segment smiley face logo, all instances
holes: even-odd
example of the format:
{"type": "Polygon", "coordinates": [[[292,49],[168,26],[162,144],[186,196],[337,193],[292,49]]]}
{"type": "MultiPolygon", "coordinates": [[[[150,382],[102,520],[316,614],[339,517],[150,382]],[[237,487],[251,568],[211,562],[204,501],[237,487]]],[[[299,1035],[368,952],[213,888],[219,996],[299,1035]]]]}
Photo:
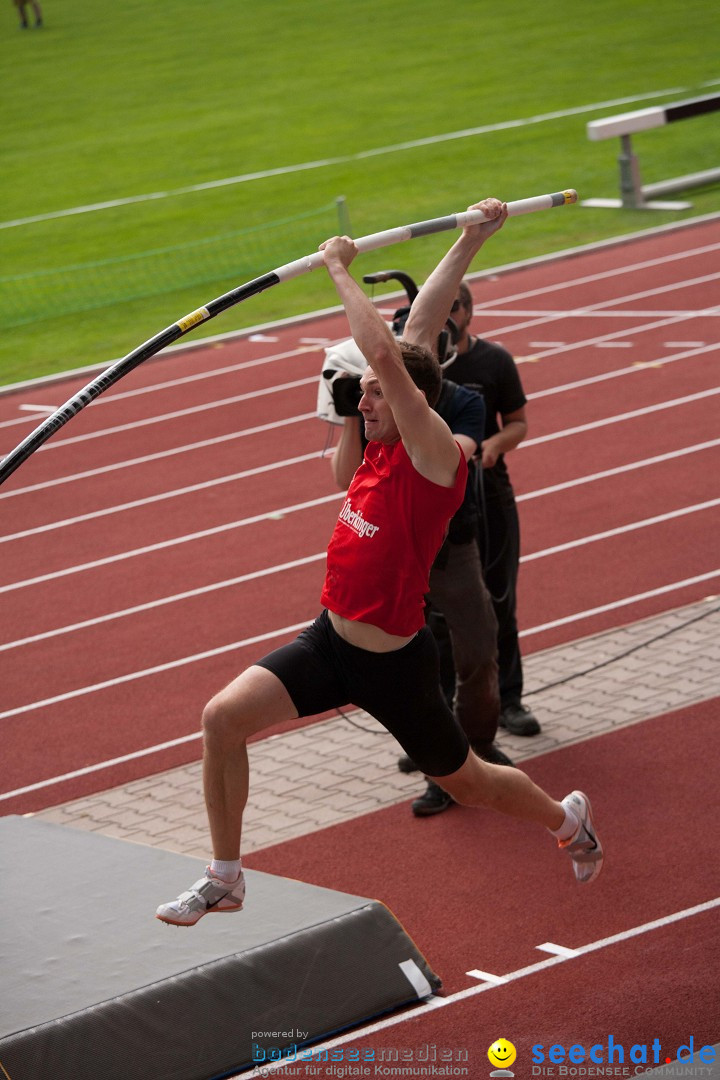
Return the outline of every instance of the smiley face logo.
{"type": "Polygon", "coordinates": [[[488,1058],[492,1065],[501,1068],[507,1068],[513,1064],[516,1059],[516,1050],[513,1044],[504,1038],[499,1038],[488,1048],[488,1058]]]}

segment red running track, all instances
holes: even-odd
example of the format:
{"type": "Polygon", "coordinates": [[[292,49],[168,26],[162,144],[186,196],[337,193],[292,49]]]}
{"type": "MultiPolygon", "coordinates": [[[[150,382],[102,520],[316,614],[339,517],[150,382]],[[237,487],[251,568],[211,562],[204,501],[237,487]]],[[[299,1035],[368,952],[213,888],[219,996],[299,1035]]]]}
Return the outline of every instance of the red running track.
{"type": "MultiPolygon", "coordinates": [[[[693,1037],[696,1050],[719,1042],[717,975],[720,965],[720,841],[712,827],[697,831],[699,802],[703,822],[713,822],[720,811],[719,767],[713,760],[698,792],[698,763],[705,758],[715,705],[711,701],[605,735],[528,762],[527,772],[548,791],[565,791],[592,767],[593,808],[608,855],[601,876],[589,887],[575,885],[567,856],[553,850],[552,840],[540,830],[485,811],[456,807],[439,817],[417,821],[405,803],[245,857],[246,866],[361,895],[382,897],[444,981],[438,1009],[419,1008],[328,1042],[338,1055],[401,1052],[410,1055],[449,1050],[458,1069],[465,1060],[469,1078],[487,1076],[487,1049],[498,1037],[509,1039],[517,1049],[516,1077],[564,1075],[548,1059],[550,1046],[604,1047],[603,1065],[583,1062],[597,1071],[580,1075],[606,1075],[608,1038],[624,1047],[624,1061],[614,1055],[612,1076],[632,1076],[654,1065],[652,1052],[643,1068],[640,1049],[631,1060],[631,1047],[660,1043],[659,1065],[693,1037]],[[544,1046],[545,1061],[532,1071],[534,1046],[544,1046]]],[[[317,1076],[334,1075],[321,1066],[317,1076]]]]}
{"type": "MultiPolygon", "coordinates": [[[[4,614],[0,651],[5,759],[2,812],[28,812],[198,758],[198,717],[206,699],[253,659],[290,637],[317,613],[325,547],[340,503],[322,453],[328,429],[313,416],[324,344],[347,334],[340,313],[165,354],[142,367],[84,411],[0,488],[0,591],[4,614]]],[[[502,342],[519,360],[529,402],[530,436],[509,461],[523,516],[523,548],[519,617],[527,653],[695,601],[715,591],[718,572],[718,335],[719,219],[487,275],[474,283],[476,331],[502,342]]],[[[6,452],[36,425],[41,408],[55,408],[87,381],[86,375],[0,395],[0,444],[6,452]]]]}

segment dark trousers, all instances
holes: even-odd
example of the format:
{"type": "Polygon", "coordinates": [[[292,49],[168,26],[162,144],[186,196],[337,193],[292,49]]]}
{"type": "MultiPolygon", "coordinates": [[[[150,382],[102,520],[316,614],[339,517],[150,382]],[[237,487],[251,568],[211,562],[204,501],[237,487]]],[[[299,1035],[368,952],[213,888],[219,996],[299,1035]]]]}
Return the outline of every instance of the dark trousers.
{"type": "Polygon", "coordinates": [[[492,742],[497,732],[500,708],[497,655],[497,623],[491,600],[483,580],[478,548],[474,541],[463,544],[446,543],[430,574],[428,624],[436,640],[440,657],[441,687],[456,719],[472,744],[492,742]]]}
{"type": "Polygon", "coordinates": [[[484,578],[491,597],[498,625],[498,658],[501,707],[520,703],[523,690],[523,675],[516,614],[517,585],[520,553],[520,537],[519,520],[515,500],[507,496],[486,501],[479,531],[479,539],[484,578]]]}

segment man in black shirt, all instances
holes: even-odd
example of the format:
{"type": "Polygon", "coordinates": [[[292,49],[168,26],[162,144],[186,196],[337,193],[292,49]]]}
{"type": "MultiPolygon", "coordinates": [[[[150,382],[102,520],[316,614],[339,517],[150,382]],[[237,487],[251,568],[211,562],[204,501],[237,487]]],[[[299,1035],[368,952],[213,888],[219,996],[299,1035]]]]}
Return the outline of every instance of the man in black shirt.
{"type": "MultiPolygon", "coordinates": [[[[469,334],[469,326],[473,311],[472,295],[466,284],[460,280],[475,255],[467,234],[463,234],[433,272],[424,287],[432,286],[439,306],[442,296],[447,297],[447,308],[457,328],[456,357],[445,368],[445,374],[455,382],[481,393],[486,405],[485,435],[481,448],[482,471],[480,545],[484,577],[492,599],[498,623],[498,656],[501,705],[500,723],[509,733],[525,736],[537,735],[542,729],[532,712],[522,704],[523,674],[516,615],[516,597],[520,550],[519,522],[515,498],[504,455],[518,446],[527,433],[526,399],[517,368],[511,355],[502,347],[469,334]]],[[[430,306],[412,308],[404,331],[410,340],[423,340],[435,328],[424,325],[430,306]]]]}

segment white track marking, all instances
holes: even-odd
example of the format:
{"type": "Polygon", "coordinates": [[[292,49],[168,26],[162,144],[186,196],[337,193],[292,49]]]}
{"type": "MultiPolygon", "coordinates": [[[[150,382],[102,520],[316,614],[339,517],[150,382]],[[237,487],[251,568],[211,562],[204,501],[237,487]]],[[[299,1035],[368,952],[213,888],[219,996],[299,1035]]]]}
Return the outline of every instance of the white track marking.
{"type": "MultiPolygon", "coordinates": [[[[475,312],[484,313],[485,309],[527,297],[542,295],[560,290],[566,293],[573,286],[646,269],[683,258],[702,255],[719,250],[720,244],[713,244],[632,264],[539,288],[497,299],[486,305],[475,304],[475,312]]],[[[162,390],[208,378],[218,377],[225,374],[299,355],[314,349],[300,347],[268,357],[245,361],[152,385],[112,394],[93,403],[95,407],[107,406],[129,397],[162,390]]],[[[591,307],[560,312],[535,311],[530,312],[491,310],[491,315],[537,315],[539,324],[557,319],[598,313],[598,304],[591,307]]],[[[671,313],[673,319],[691,318],[698,315],[699,311],[678,311],[671,313]]],[[[23,417],[0,422],[0,428],[28,422],[28,418],[23,417]]],[[[604,312],[605,315],[636,317],[643,313],[629,312],[604,312]]],[[[523,324],[511,325],[494,331],[509,333],[523,326],[523,324]]],[[[627,295],[601,304],[628,302],[627,295]]],[[[683,286],[682,280],[675,286],[665,286],[662,291],[683,286]]],[[[720,313],[719,309],[712,309],[704,315],[720,313]]],[[[653,311],[644,314],[654,317],[660,313],[653,311]]],[[[213,338],[207,340],[207,346],[212,345],[213,338]]],[[[40,379],[36,383],[42,384],[44,380],[40,379]]]]}
{"type": "MultiPolygon", "coordinates": [[[[290,568],[324,559],[327,554],[323,551],[300,559],[275,565],[237,577],[119,611],[22,639],[0,645],[0,651],[43,640],[72,631],[97,625],[111,620],[235,585],[244,581],[252,580],[282,572],[290,568]]],[[[522,556],[520,562],[524,564],[632,532],[710,509],[720,505],[720,498],[689,506],[576,539],[522,556]]],[[[12,591],[96,567],[96,562],[79,565],[37,578],[33,578],[0,587],[0,593],[12,591]]],[[[138,549],[99,560],[101,564],[125,560],[138,554],[146,554],[148,549],[138,549]]],[[[289,507],[280,512],[269,512],[265,517],[280,517],[313,504],[301,504],[296,507],[289,507]]],[[[204,538],[203,533],[181,538],[182,540],[204,538]]],[[[246,521],[232,523],[236,528],[245,525],[246,521]]],[[[156,550],[164,545],[154,545],[152,550],[156,550]]]]}
{"type": "MultiPolygon", "coordinates": [[[[136,509],[143,506],[153,505],[169,499],[194,493],[281,469],[317,460],[321,457],[319,451],[314,451],[308,454],[267,464],[181,488],[171,490],[111,507],[56,521],[47,525],[38,526],[0,537],[0,543],[18,540],[57,529],[84,523],[114,514],[136,509]]],[[[275,510],[267,513],[279,513],[275,510]]]]}
{"type": "Polygon", "coordinates": [[[541,497],[578,486],[583,486],[588,483],[618,475],[648,466],[658,464],[694,453],[717,447],[720,443],[720,438],[718,438],[658,455],[579,477],[575,479],[562,482],[524,494],[516,495],[516,502],[522,502],[541,497]]]}
{"type": "MultiPolygon", "coordinates": [[[[654,318],[646,324],[635,326],[630,330],[624,327],[616,331],[592,337],[552,348],[533,355],[533,361],[565,354],[580,348],[585,348],[624,337],[631,333],[635,336],[668,326],[673,326],[698,318],[715,315],[718,309],[714,306],[706,309],[698,309],[687,315],[654,318]]],[[[618,297],[586,306],[581,310],[589,317],[594,317],[596,310],[601,310],[627,301],[716,280],[720,278],[720,274],[711,274],[695,279],[687,279],[681,283],[660,287],[623,297],[618,297]]],[[[540,317],[493,328],[493,338],[500,338],[519,331],[540,326],[555,325],[567,317],[565,311],[546,313],[540,317]]],[[[449,365],[447,370],[451,373],[453,365],[449,365]]],[[[509,310],[508,315],[515,314],[509,310]]]]}
{"type": "MultiPolygon", "coordinates": [[[[173,595],[64,626],[0,645],[1,652],[97,625],[179,601],[226,588],[247,581],[325,558],[325,551],[288,563],[280,564],[266,569],[173,595]]],[[[681,455],[684,456],[720,445],[720,438],[711,441],[632,463],[616,468],[578,478],[519,496],[518,501],[526,500],[551,494],[636,469],[657,464],[681,455]]],[[[286,508],[273,513],[281,515],[292,511],[286,508]]],[[[122,554],[115,559],[124,559],[128,555],[122,554]]],[[[23,583],[16,583],[17,588],[23,583]]]]}
{"type": "Polygon", "coordinates": [[[317,384],[317,375],[271,386],[221,399],[126,423],[50,442],[39,448],[38,453],[115,434],[123,433],[163,422],[174,420],[221,408],[294,389],[317,384]]]}
{"type": "MultiPolygon", "coordinates": [[[[166,381],[122,391],[111,390],[92,403],[94,409],[108,407],[118,402],[150,393],[160,392],[191,384],[209,379],[222,377],[287,359],[294,359],[320,350],[307,347],[295,347],[289,350],[250,360],[243,360],[221,367],[199,372],[184,376],[178,376],[166,381]]],[[[22,417],[0,422],[0,429],[30,422],[28,418],[22,417]]],[[[38,385],[42,385],[43,379],[36,380],[38,385]]],[[[26,383],[22,389],[30,389],[26,383]]],[[[74,377],[69,372],[67,378],[74,377]]]]}
{"type": "MultiPolygon", "coordinates": [[[[155,461],[192,451],[222,444],[240,438],[284,427],[288,425],[318,418],[314,412],[299,415],[183,445],[99,467],[10,490],[0,491],[0,500],[12,498],[32,492],[56,486],[155,461]]],[[[720,347],[718,343],[700,345],[689,350],[648,362],[639,362],[627,367],[577,380],[531,393],[528,398],[532,401],[616,378],[639,373],[649,368],[659,367],[716,350],[720,347]]]]}
{"type": "MultiPolygon", "coordinates": [[[[595,941],[576,949],[573,956],[556,955],[539,962],[506,974],[501,981],[495,976],[489,981],[443,997],[433,996],[413,1009],[397,1015],[392,1015],[308,1048],[316,1055],[323,1051],[330,1051],[345,1044],[365,1039],[381,1031],[407,1022],[421,1019],[436,1010],[447,1008],[480,994],[545,971],[560,964],[574,962],[584,956],[713,910],[720,906],[720,898],[716,898],[595,941]]],[[[294,1063],[288,1060],[263,1063],[263,1070],[268,1073],[281,1071],[294,1063]]]]}
{"type": "Polygon", "coordinates": [[[276,630],[274,630],[239,641],[223,645],[194,654],[119,676],[88,686],[57,695],[19,707],[0,712],[0,720],[9,718],[52,705],[67,701],[166,672],[256,644],[272,640],[291,633],[297,633],[312,622],[313,618],[276,630]]]}
{"type": "MultiPolygon", "coordinates": [[[[481,315],[485,308],[494,308],[499,305],[510,303],[562,291],[564,299],[571,288],[582,286],[604,280],[651,269],[688,258],[700,257],[720,251],[720,242],[675,252],[634,263],[629,263],[577,277],[569,278],[559,282],[513,293],[498,299],[474,303],[474,312],[481,315]]],[[[562,253],[549,258],[561,257],[562,253]]]]}
{"type": "Polygon", "coordinates": [[[580,955],[577,949],[573,949],[550,942],[546,942],[535,947],[536,949],[554,955],[570,958],[580,955]]]}
{"type": "MultiPolygon", "coordinates": [[[[77,473],[70,474],[5,492],[0,492],[0,499],[15,497],[48,488],[89,478],[172,457],[180,454],[223,444],[241,438],[280,429],[284,429],[290,425],[317,418],[315,413],[306,413],[234,432],[130,459],[127,459],[77,473]]],[[[322,452],[318,451],[313,455],[308,455],[308,459],[313,456],[320,457],[322,452]]],[[[206,481],[210,485],[215,481],[206,481]]],[[[279,461],[278,467],[284,463],[279,461]]],[[[162,494],[156,498],[163,498],[162,494]]]]}
{"type": "Polygon", "coordinates": [[[0,652],[36,643],[69,633],[97,626],[109,622],[156,609],[174,603],[190,599],[232,587],[273,574],[320,562],[326,560],[326,551],[314,554],[234,577],[144,603],[64,626],[60,628],[36,634],[0,645],[0,652]]]}
{"type": "Polygon", "coordinates": [[[550,621],[539,626],[520,631],[519,637],[526,637],[580,621],[649,599],[679,591],[697,584],[712,580],[720,577],[720,568],[681,581],[662,586],[628,597],[550,621]]]}
{"type": "MultiPolygon", "coordinates": [[[[116,611],[20,639],[0,644],[0,652],[46,640],[136,614],[268,576],[325,559],[327,553],[323,551],[314,554],[221,581],[116,611]]],[[[521,557],[521,563],[533,561],[566,551],[578,548],[622,534],[705,510],[720,504],[720,498],[603,532],[587,536],[521,557]]],[[[83,564],[40,578],[30,579],[0,588],[0,592],[10,591],[40,583],[45,583],[47,577],[63,576],[95,567],[95,564],[83,564]]],[[[121,561],[137,553],[129,552],[112,557],[112,561],[121,561]]],[[[294,508],[288,508],[287,513],[293,512],[294,508]]]]}
{"type": "Polygon", "coordinates": [[[141,547],[21,581],[0,586],[0,594],[70,576],[76,573],[110,565],[150,553],[162,551],[170,547],[221,534],[228,531],[272,519],[279,514],[285,515],[340,500],[345,497],[345,492],[335,492],[331,494],[301,503],[283,507],[280,511],[276,510],[216,526],[169,540],[141,547]]]}
{"type": "Polygon", "coordinates": [[[720,497],[705,502],[685,507],[594,534],[589,536],[574,540],[522,556],[520,560],[523,564],[608,539],[679,518],[683,518],[691,514],[704,511],[720,505],[720,497]]]}
{"type": "MultiPolygon", "coordinates": [[[[0,594],[98,567],[211,536],[265,520],[281,518],[291,513],[333,501],[342,497],[343,492],[335,492],[308,502],[283,507],[244,519],[238,520],[140,548],[122,552],[105,558],[0,587],[0,594]]],[[[519,496],[517,501],[525,501],[644,467],[651,466],[676,457],[717,447],[720,440],[711,440],[704,443],[659,455],[626,465],[571,480],[519,496]]],[[[556,548],[522,557],[521,561],[533,560],[560,550],[565,550],[650,524],[691,513],[714,506],[718,500],[684,508],[641,522],[619,527],[615,530],[576,540],[556,548]]],[[[27,533],[0,537],[0,542],[27,535],[27,533]]],[[[87,519],[103,514],[99,512],[83,516],[87,519]]],[[[55,526],[47,526],[35,530],[41,532],[55,526]]],[[[248,472],[257,473],[264,471],[262,467],[248,472]]]]}
{"type": "Polygon", "coordinates": [[[720,347],[720,343],[703,343],[699,346],[676,354],[669,355],[649,361],[635,361],[632,365],[580,379],[554,387],[528,394],[528,400],[533,401],[546,397],[551,397],[561,393],[592,385],[617,378],[645,372],[649,369],[657,369],[678,361],[717,351],[720,347]]]}
{"type": "MultiPolygon", "coordinates": [[[[276,462],[266,466],[196,484],[110,507],[28,529],[0,537],[0,543],[36,535],[132,509],[184,495],[252,475],[256,472],[269,471],[279,466],[276,462]]],[[[573,436],[602,427],[640,417],[707,398],[720,393],[719,387],[663,402],[545,435],[526,440],[519,445],[519,450],[567,437],[573,436]]],[[[289,464],[299,461],[319,458],[323,455],[319,452],[296,459],[288,459],[289,464]]]]}
{"type": "Polygon", "coordinates": [[[611,417],[589,422],[585,424],[526,440],[519,444],[517,450],[525,449],[561,438],[569,437],[599,428],[656,413],[668,409],[706,399],[720,393],[720,386],[669,401],[658,403],[611,417]]]}
{"type": "Polygon", "coordinates": [[[494,985],[501,985],[508,981],[506,977],[487,972],[479,969],[474,969],[466,972],[467,976],[480,980],[485,983],[490,983],[494,985]]]}
{"type": "Polygon", "coordinates": [[[171,190],[131,196],[0,222],[0,229],[12,227],[149,201],[155,201],[208,190],[347,163],[469,137],[528,126],[548,121],[566,118],[612,107],[665,97],[687,92],[685,88],[675,88],[583,105],[524,118],[450,132],[358,152],[353,154],[327,158],[248,173],[171,190]]]}
{"type": "MultiPolygon", "coordinates": [[[[295,625],[221,646],[110,679],[0,712],[0,720],[7,719],[63,702],[75,699],[179,668],[261,642],[272,640],[305,627],[314,619],[314,615],[295,625]]],[[[592,616],[660,595],[681,590],[695,584],[720,577],[720,569],[651,590],[616,602],[591,609],[521,632],[520,637],[532,635],[553,627],[583,620],[592,616]]]]}

